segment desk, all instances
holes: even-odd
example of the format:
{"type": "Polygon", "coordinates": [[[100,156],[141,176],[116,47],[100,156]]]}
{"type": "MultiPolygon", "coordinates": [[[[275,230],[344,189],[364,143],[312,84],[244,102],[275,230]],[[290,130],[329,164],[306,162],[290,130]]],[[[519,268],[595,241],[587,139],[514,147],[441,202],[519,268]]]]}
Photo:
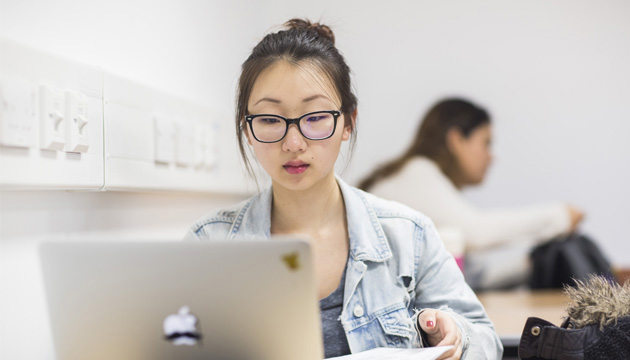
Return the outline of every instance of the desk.
{"type": "Polygon", "coordinates": [[[516,356],[516,352],[524,326],[528,317],[538,317],[560,326],[566,313],[566,308],[568,304],[568,299],[561,290],[548,290],[540,291],[518,290],[516,291],[490,291],[477,294],[489,317],[493,322],[496,330],[505,348],[505,358],[513,358],[509,356],[516,356]]]}

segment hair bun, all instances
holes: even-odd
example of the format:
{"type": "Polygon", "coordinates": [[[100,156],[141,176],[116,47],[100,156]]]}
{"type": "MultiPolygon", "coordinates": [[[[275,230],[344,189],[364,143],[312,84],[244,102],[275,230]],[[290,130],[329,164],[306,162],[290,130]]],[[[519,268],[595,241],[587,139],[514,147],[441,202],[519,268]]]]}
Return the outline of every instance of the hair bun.
{"type": "Polygon", "coordinates": [[[288,21],[284,25],[289,29],[302,29],[313,30],[317,32],[321,37],[328,40],[334,44],[335,43],[335,39],[333,31],[326,25],[321,24],[317,22],[312,24],[309,20],[305,19],[294,18],[288,21]]]}

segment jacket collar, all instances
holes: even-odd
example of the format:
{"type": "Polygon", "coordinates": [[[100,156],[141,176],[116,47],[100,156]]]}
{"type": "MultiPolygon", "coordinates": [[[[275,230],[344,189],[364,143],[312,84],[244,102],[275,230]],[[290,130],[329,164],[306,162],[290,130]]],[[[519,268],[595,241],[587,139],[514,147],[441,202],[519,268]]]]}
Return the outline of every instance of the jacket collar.
{"type": "Polygon", "coordinates": [[[270,222],[272,199],[272,189],[270,185],[267,189],[252,197],[239,211],[236,219],[231,228],[228,239],[266,240],[270,240],[270,222]]]}
{"type": "Polygon", "coordinates": [[[345,204],[348,227],[348,231],[350,239],[350,254],[355,261],[369,261],[382,262],[392,257],[391,249],[373,208],[363,192],[345,183],[341,178],[337,177],[337,181],[340,187],[345,204]]]}
{"type": "MultiPolygon", "coordinates": [[[[344,200],[350,241],[350,256],[357,261],[369,261],[382,262],[392,257],[392,252],[374,210],[368,201],[363,192],[349,185],[337,176],[336,179],[341,191],[344,200]]],[[[270,220],[272,200],[272,186],[252,198],[239,212],[231,230],[228,238],[253,239],[263,240],[270,239],[270,220]]]]}

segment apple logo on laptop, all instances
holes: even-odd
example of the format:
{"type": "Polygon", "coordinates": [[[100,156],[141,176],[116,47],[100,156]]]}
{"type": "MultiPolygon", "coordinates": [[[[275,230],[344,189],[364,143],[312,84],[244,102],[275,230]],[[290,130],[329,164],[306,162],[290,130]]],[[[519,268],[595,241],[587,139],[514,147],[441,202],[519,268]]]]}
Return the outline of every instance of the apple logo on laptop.
{"type": "Polygon", "coordinates": [[[183,306],[179,309],[178,314],[167,315],[163,323],[163,327],[165,335],[165,339],[171,342],[175,345],[187,345],[192,346],[197,344],[197,343],[202,337],[201,333],[197,330],[197,318],[192,314],[191,314],[188,306],[183,306]]]}

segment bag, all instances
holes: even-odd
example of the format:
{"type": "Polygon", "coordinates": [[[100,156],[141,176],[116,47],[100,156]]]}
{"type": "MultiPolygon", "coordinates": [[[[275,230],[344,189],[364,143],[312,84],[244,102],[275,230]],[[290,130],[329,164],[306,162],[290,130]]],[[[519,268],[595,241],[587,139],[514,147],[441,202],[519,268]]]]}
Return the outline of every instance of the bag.
{"type": "Polygon", "coordinates": [[[630,282],[621,285],[603,276],[589,276],[588,282],[578,281],[575,287],[567,287],[563,290],[569,300],[566,310],[567,316],[560,327],[542,319],[534,317],[528,318],[522,333],[518,350],[519,360],[588,360],[613,359],[626,360],[630,359],[630,282]]]}
{"type": "Polygon", "coordinates": [[[601,330],[595,325],[590,325],[580,329],[572,329],[571,321],[565,321],[560,328],[549,322],[539,318],[533,317],[528,318],[519,343],[518,355],[521,360],[586,360],[612,359],[625,360],[630,359],[630,316],[617,319],[616,323],[601,330]]]}
{"type": "Polygon", "coordinates": [[[532,275],[530,281],[530,288],[535,289],[561,288],[565,285],[575,286],[574,279],[585,281],[589,274],[601,275],[609,279],[614,280],[609,260],[604,256],[596,244],[586,236],[579,234],[571,234],[564,237],[559,237],[538,246],[531,252],[532,268],[532,275]]]}

